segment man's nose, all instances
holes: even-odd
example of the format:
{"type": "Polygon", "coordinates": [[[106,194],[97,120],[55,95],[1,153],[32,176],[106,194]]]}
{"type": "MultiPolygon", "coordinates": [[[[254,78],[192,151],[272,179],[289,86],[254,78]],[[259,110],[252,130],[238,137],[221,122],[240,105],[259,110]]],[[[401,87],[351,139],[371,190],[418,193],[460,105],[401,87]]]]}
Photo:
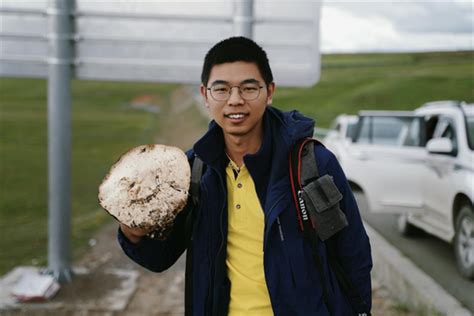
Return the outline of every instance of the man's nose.
{"type": "Polygon", "coordinates": [[[237,86],[230,88],[230,95],[228,101],[228,103],[229,105],[240,104],[244,103],[244,99],[242,97],[240,93],[240,88],[237,86]],[[236,88],[236,92],[234,94],[234,88],[236,88]]]}

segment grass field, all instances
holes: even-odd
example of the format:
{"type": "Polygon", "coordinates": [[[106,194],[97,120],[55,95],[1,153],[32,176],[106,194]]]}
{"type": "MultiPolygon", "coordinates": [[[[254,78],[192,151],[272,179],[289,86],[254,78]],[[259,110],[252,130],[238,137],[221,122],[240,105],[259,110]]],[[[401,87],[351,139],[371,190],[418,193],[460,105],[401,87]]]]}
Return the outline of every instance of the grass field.
{"type": "Polygon", "coordinates": [[[287,109],[297,108],[304,113],[315,118],[318,127],[328,127],[332,119],[340,113],[354,114],[363,109],[411,110],[428,101],[439,100],[463,100],[469,102],[474,102],[474,52],[445,53],[380,54],[340,55],[330,55],[322,57],[321,81],[313,88],[287,89],[278,89],[274,102],[277,106],[287,109]]]}
{"type": "MultiPolygon", "coordinates": [[[[458,53],[333,55],[323,56],[321,81],[313,88],[278,88],[273,105],[287,109],[296,108],[305,113],[316,118],[318,126],[327,127],[332,119],[339,113],[355,113],[361,109],[414,109],[427,100],[454,99],[474,102],[474,52],[458,53]]],[[[47,167],[46,80],[1,78],[0,83],[0,232],[0,275],[19,264],[46,264],[47,232],[47,167]]],[[[163,128],[172,128],[173,124],[162,122],[162,112],[155,113],[130,108],[130,101],[140,96],[153,96],[154,103],[168,107],[172,102],[172,94],[179,86],[173,85],[73,81],[72,91],[72,140],[73,144],[72,157],[72,243],[76,256],[84,249],[88,239],[109,218],[97,205],[97,188],[102,178],[119,155],[128,149],[139,144],[156,142],[163,128]]]]}
{"type": "MultiPolygon", "coordinates": [[[[0,79],[0,112],[0,230],[2,234],[0,241],[0,274],[14,266],[20,264],[45,264],[47,256],[47,164],[46,81],[27,79],[0,79]]],[[[102,178],[119,155],[128,149],[139,144],[152,143],[155,135],[159,133],[160,123],[158,114],[132,109],[129,105],[133,98],[140,95],[154,95],[158,104],[169,104],[170,93],[176,86],[169,85],[117,83],[85,82],[74,81],[72,87],[72,147],[72,245],[75,249],[86,244],[90,234],[109,218],[99,207],[97,201],[97,188],[102,178]]]]}

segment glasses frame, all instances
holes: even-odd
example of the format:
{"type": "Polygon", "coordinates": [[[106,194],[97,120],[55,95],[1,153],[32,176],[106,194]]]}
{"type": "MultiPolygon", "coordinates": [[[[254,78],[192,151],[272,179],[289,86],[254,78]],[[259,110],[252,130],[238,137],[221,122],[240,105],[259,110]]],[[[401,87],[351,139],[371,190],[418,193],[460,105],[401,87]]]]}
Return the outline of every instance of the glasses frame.
{"type": "Polygon", "coordinates": [[[213,100],[220,102],[226,101],[230,99],[233,89],[234,88],[238,88],[238,92],[240,97],[246,101],[252,101],[257,99],[260,95],[260,93],[261,89],[265,87],[266,85],[261,86],[259,83],[256,83],[259,89],[258,88],[258,92],[255,98],[251,98],[251,99],[246,98],[242,95],[243,93],[241,89],[241,86],[244,84],[232,86],[229,85],[229,91],[228,95],[225,99],[219,100],[214,97],[211,90],[212,88],[212,86],[208,88],[205,89],[208,90],[213,100]]]}

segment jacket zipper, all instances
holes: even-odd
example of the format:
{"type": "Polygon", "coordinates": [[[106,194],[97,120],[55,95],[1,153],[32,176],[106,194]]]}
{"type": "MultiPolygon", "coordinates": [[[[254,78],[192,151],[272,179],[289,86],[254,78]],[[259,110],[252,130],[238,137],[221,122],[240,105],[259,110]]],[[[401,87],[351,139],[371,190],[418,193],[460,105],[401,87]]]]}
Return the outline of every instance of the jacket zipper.
{"type": "MultiPolygon", "coordinates": [[[[282,244],[284,240],[284,236],[279,216],[276,218],[278,226],[280,237],[282,244]]],[[[281,196],[272,206],[268,214],[268,218],[270,218],[271,213],[278,203],[282,200],[283,196],[281,196]]],[[[263,246],[264,258],[263,265],[264,271],[264,275],[265,273],[265,246],[267,242],[268,238],[267,236],[266,238],[263,246]]],[[[273,302],[270,289],[268,287],[268,283],[267,285],[267,289],[269,293],[270,301],[272,302],[272,306],[274,305],[273,302]]],[[[266,230],[268,221],[265,221],[264,237],[264,239],[267,234],[266,230]]]]}
{"type": "Polygon", "coordinates": [[[284,236],[281,225],[279,216],[277,216],[277,222],[279,230],[280,238],[280,239],[283,243],[284,240],[284,236]]]}
{"type": "MultiPolygon", "coordinates": [[[[266,237],[268,233],[267,230],[268,228],[269,230],[268,223],[269,225],[268,221],[274,209],[278,203],[282,200],[284,196],[280,196],[272,206],[268,214],[266,221],[265,220],[264,237],[265,241],[263,246],[263,250],[265,253],[265,248],[267,243],[268,237],[266,237]]],[[[279,229],[281,230],[280,222],[278,220],[278,224],[280,227],[279,229]]]]}

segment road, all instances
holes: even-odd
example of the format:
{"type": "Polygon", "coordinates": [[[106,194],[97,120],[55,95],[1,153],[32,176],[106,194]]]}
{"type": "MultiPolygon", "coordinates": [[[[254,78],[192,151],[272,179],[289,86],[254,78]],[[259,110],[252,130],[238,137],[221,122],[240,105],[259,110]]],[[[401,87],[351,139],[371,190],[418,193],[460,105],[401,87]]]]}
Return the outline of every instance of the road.
{"type": "Polygon", "coordinates": [[[474,312],[474,282],[463,278],[456,269],[453,249],[451,245],[443,241],[425,233],[421,232],[415,236],[409,238],[401,236],[396,229],[396,222],[397,216],[393,214],[375,214],[368,211],[367,203],[364,195],[360,192],[355,192],[355,196],[357,200],[362,216],[367,223],[379,233],[389,242],[396,247],[415,264],[431,277],[462,304],[471,311],[474,312]]]}

